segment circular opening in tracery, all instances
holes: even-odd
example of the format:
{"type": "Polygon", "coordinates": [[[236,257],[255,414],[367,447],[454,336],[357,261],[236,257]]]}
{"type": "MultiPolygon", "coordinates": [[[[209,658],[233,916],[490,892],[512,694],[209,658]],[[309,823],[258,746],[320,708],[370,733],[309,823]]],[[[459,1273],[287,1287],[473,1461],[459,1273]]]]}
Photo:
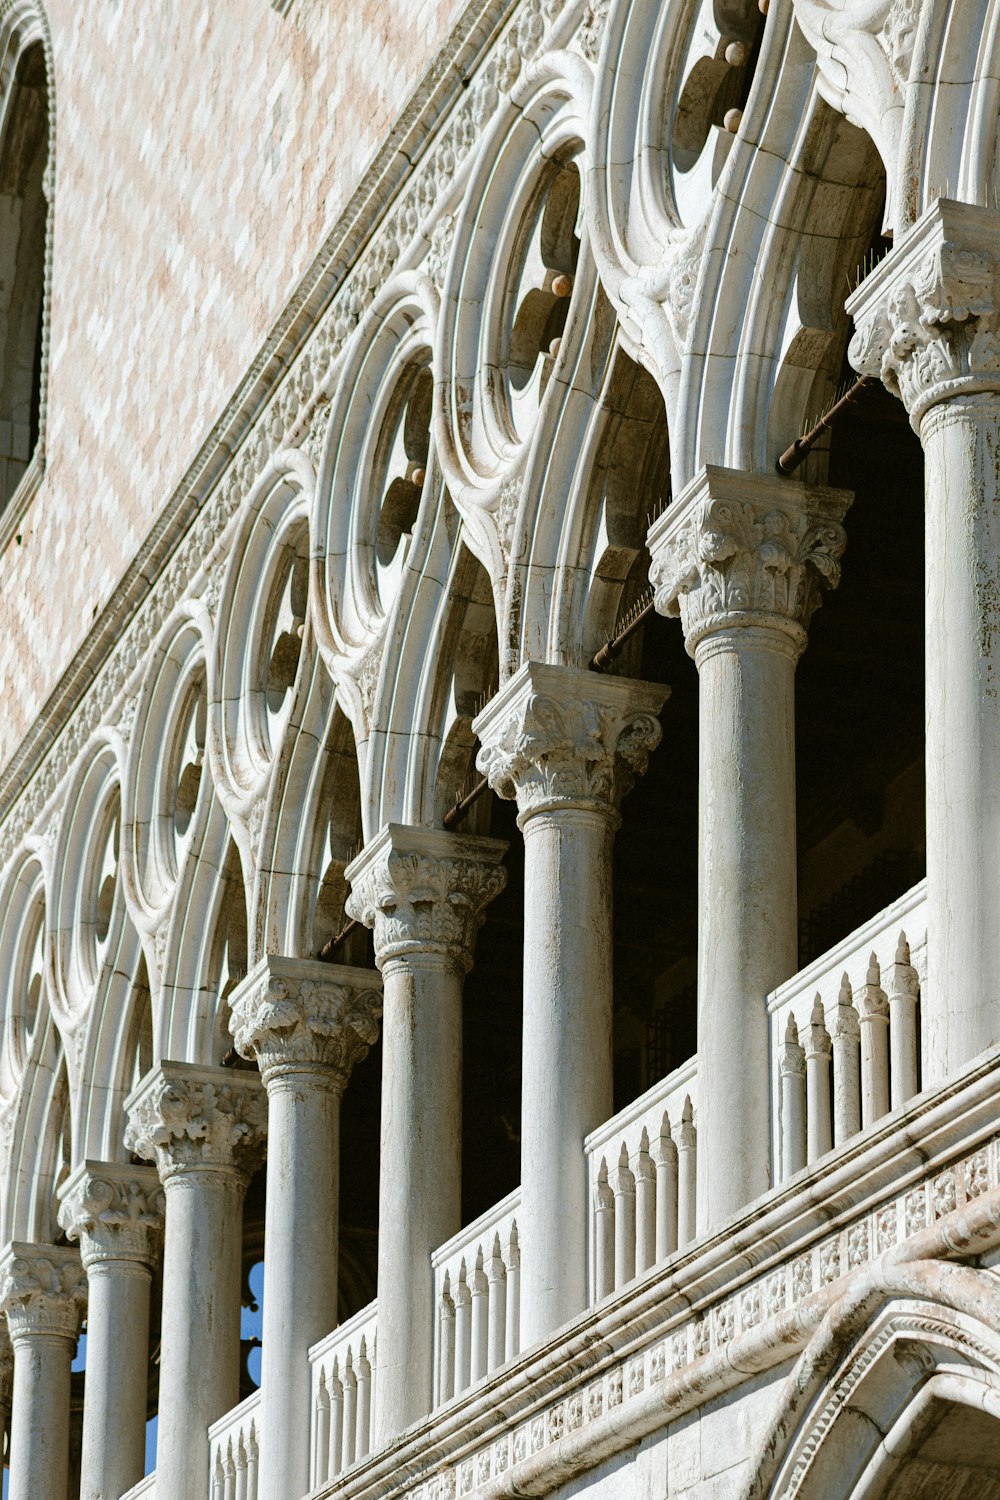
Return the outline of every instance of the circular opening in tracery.
{"type": "Polygon", "coordinates": [[[382,434],[380,471],[382,475],[381,500],[378,510],[374,544],[379,598],[385,609],[395,590],[407,546],[415,526],[428,464],[433,391],[433,381],[429,368],[413,365],[401,379],[382,434]]]}
{"type": "Polygon", "coordinates": [[[513,311],[508,354],[508,377],[513,392],[520,393],[529,385],[540,359],[553,358],[565,327],[580,246],[576,231],[580,205],[580,179],[574,162],[556,163],[543,184],[526,227],[520,261],[520,270],[513,296],[513,311]]]}
{"type": "Polygon", "coordinates": [[[108,936],[116,891],[119,850],[119,817],[116,809],[104,839],[97,876],[97,892],[93,910],[93,926],[98,947],[104,946],[108,936]]]}
{"type": "Polygon", "coordinates": [[[308,598],[308,562],[304,553],[288,547],[277,577],[265,626],[264,677],[263,686],[269,730],[273,735],[277,721],[285,710],[287,699],[296,678],[301,652],[308,598]]]}

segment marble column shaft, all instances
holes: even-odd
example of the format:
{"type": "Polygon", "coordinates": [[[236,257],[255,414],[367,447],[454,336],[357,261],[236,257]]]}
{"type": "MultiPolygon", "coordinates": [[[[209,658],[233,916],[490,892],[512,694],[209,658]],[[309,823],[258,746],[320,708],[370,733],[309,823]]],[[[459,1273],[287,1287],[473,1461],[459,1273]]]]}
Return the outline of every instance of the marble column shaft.
{"type": "Polygon", "coordinates": [[[880,378],[904,403],[925,455],[926,825],[928,914],[927,985],[921,1003],[923,1085],[939,1082],[984,1049],[1000,1041],[1000,1006],[995,993],[1000,960],[1000,928],[995,915],[1000,884],[1000,778],[996,766],[1000,735],[1000,389],[1000,212],[938,199],[863,282],[846,304],[857,325],[849,356],[859,372],[880,378]]]}
{"type": "Polygon", "coordinates": [[[62,1188],[59,1221],[71,1239],[78,1240],[88,1283],[87,1351],[80,1489],[81,1500],[116,1500],[144,1476],[147,1403],[151,1277],[162,1239],[164,1194],[155,1171],[150,1168],[85,1161],[62,1188]]]}
{"type": "Polygon", "coordinates": [[[77,1250],[65,1247],[12,1242],[0,1261],[0,1306],[5,1313],[14,1354],[14,1377],[10,1443],[10,1479],[8,1500],[39,1500],[40,1496],[60,1498],[68,1493],[69,1463],[71,1367],[86,1301],[86,1279],[77,1250]]]}
{"type": "Polygon", "coordinates": [[[588,1300],[586,1250],[589,1207],[583,1139],[613,1113],[613,949],[612,850],[620,797],[643,770],[662,733],[656,716],[670,691],[666,687],[560,666],[527,662],[488,705],[473,726],[482,741],[477,764],[500,796],[517,799],[525,853],[524,959],[521,1134],[522,1204],[518,1222],[521,1248],[521,1347],[529,1346],[582,1311],[588,1300]]]}
{"type": "Polygon", "coordinates": [[[501,863],[506,843],[389,823],[345,872],[352,885],[347,912],[374,929],[376,959],[384,984],[378,1271],[379,1340],[376,1373],[376,1443],[383,1443],[431,1410],[433,1283],[430,1254],[461,1228],[462,1062],[462,988],[486,905],[504,886],[506,874],[501,863]]]}
{"type": "Polygon", "coordinates": [[[768,1189],[771,1082],[766,994],[797,971],[797,942],[794,673],[821,585],[835,586],[846,537],[841,522],[852,497],[844,492],[710,466],[703,470],[651,529],[648,542],[657,610],[682,617],[687,647],[699,669],[698,1228],[710,1230],[768,1189]]]}
{"type": "Polygon", "coordinates": [[[261,1391],[260,1490],[270,1500],[298,1500],[309,1488],[311,1380],[307,1349],[336,1326],[340,1156],[339,1137],[340,1100],[353,1068],[377,1039],[382,1005],[382,980],[372,971],[267,955],[233,992],[230,1027],[240,1054],[257,1059],[268,1098],[268,1175],[265,1234],[261,1391]]]}
{"type": "Polygon", "coordinates": [[[165,1062],[144,1078],[127,1102],[126,1145],[140,1155],[155,1161],[166,1196],[162,1306],[170,1311],[162,1327],[156,1487],[165,1495],[197,1496],[207,1492],[209,1473],[207,1427],[237,1404],[239,1388],[242,1227],[244,1198],[250,1176],[260,1159],[266,1127],[266,1099],[258,1074],[198,1065],[165,1062]]]}

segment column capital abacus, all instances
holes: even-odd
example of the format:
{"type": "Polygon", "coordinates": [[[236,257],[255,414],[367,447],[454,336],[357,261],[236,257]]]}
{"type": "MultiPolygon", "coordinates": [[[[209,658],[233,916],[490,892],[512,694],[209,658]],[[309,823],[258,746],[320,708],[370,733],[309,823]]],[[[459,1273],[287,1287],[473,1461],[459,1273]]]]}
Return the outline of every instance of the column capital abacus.
{"type": "Polygon", "coordinates": [[[519,825],[539,813],[571,808],[600,813],[617,820],[619,802],[644,771],[651,751],[657,747],[663,733],[657,716],[671,690],[665,685],[600,674],[570,666],[526,662],[490,701],[472,725],[481,742],[476,764],[499,796],[518,801],[519,825]]]}
{"type": "Polygon", "coordinates": [[[125,1145],[142,1157],[154,1161],[163,1184],[176,1177],[199,1172],[231,1173],[244,1185],[263,1154],[267,1117],[266,1095],[258,1074],[195,1064],[165,1062],[148,1073],[126,1101],[127,1123],[125,1145]]]}
{"type": "Polygon", "coordinates": [[[821,601],[821,589],[837,587],[846,536],[842,523],[853,498],[851,492],[710,465],[705,467],[651,527],[648,538],[656,610],[663,615],[680,616],[689,653],[699,659],[704,651],[725,643],[782,651],[796,659],[805,645],[807,624],[821,601]]]}
{"type": "Polygon", "coordinates": [[[87,1281],[78,1250],[68,1247],[15,1241],[8,1244],[0,1258],[0,1308],[6,1315],[11,1342],[38,1337],[61,1338],[75,1344],[87,1301],[87,1281]]]}
{"type": "Polygon", "coordinates": [[[466,972],[471,967],[475,938],[484,918],[485,908],[506,884],[506,870],[501,862],[508,846],[504,841],[452,834],[443,830],[387,823],[344,872],[353,888],[345,906],[349,915],[374,930],[376,961],[381,970],[388,961],[414,954],[439,955],[466,972]]]}
{"type": "Polygon", "coordinates": [[[339,1090],[345,1088],[355,1064],[363,1059],[378,1037],[382,1003],[382,977],[375,971],[267,954],[235,989],[231,997],[230,1028],[238,1053],[258,1061],[265,1086],[274,1078],[306,1071],[328,1073],[331,1084],[339,1090]]]}
{"type": "Polygon", "coordinates": [[[953,200],[937,199],[882,261],[866,276],[845,304],[856,330],[849,347],[849,361],[860,374],[880,378],[890,392],[901,399],[916,431],[929,408],[951,399],[1000,392],[1000,212],[953,200]]]}
{"type": "Polygon", "coordinates": [[[156,1170],[131,1164],[85,1161],[72,1174],[60,1190],[59,1223],[69,1238],[78,1241],[83,1265],[87,1269],[96,1264],[116,1262],[136,1262],[149,1269],[156,1260],[163,1234],[164,1195],[156,1170]]]}

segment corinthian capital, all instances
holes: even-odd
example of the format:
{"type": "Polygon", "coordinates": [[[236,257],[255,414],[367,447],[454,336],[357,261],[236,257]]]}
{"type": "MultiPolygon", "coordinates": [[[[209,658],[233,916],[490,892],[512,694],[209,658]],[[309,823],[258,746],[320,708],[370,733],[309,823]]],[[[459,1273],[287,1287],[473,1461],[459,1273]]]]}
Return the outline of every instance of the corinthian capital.
{"type": "Polygon", "coordinates": [[[344,873],[353,887],[345,907],[349,915],[374,929],[376,960],[380,967],[393,958],[421,952],[442,954],[466,971],[471,967],[475,937],[483,921],[486,906],[504,887],[507,874],[501,862],[507,846],[504,841],[460,836],[434,829],[387,824],[344,873]]]}
{"type": "Polygon", "coordinates": [[[0,1259],[0,1307],[6,1315],[12,1343],[36,1335],[56,1336],[75,1342],[87,1301],[87,1282],[78,1251],[74,1248],[11,1241],[0,1259]]]}
{"type": "Polygon", "coordinates": [[[849,492],[787,481],[774,477],[707,465],[652,527],[648,537],[656,610],[663,615],[680,616],[690,654],[711,633],[748,627],[768,627],[791,654],[798,655],[805,643],[805,628],[819,603],[822,587],[835,588],[840,578],[840,560],[847,539],[841,523],[853,497],[849,492]]]}
{"type": "Polygon", "coordinates": [[[857,328],[849,348],[849,359],[859,373],[880,377],[888,389],[902,400],[916,429],[928,408],[951,397],[1000,391],[1000,298],[997,281],[1000,262],[1000,212],[940,198],[932,204],[890,254],[868,275],[845,304],[857,328]]]}
{"type": "Polygon", "coordinates": [[[620,800],[644,769],[662,734],[657,715],[670,692],[667,686],[604,675],[572,667],[527,662],[487,705],[473,725],[481,743],[476,763],[499,796],[517,800],[520,824],[536,813],[570,806],[616,815],[620,800]]]}
{"type": "Polygon", "coordinates": [[[201,1170],[230,1171],[244,1179],[251,1174],[260,1158],[266,1133],[267,1100],[258,1075],[208,1066],[167,1062],[149,1072],[126,1102],[128,1121],[125,1137],[126,1147],[156,1164],[162,1183],[179,1174],[201,1170]]]}
{"type": "Polygon", "coordinates": [[[370,970],[327,965],[316,961],[267,955],[238,986],[231,997],[230,1029],[238,1052],[244,1057],[257,1059],[265,1084],[276,1077],[305,1070],[325,1072],[334,1086],[343,1090],[357,1061],[361,1061],[377,1038],[382,1007],[381,977],[370,970]]]}
{"type": "Polygon", "coordinates": [[[156,1173],[152,1168],[87,1161],[76,1169],[60,1191],[59,1223],[70,1239],[79,1241],[84,1268],[101,1262],[134,1261],[149,1267],[155,1260],[163,1230],[164,1196],[156,1173]]]}

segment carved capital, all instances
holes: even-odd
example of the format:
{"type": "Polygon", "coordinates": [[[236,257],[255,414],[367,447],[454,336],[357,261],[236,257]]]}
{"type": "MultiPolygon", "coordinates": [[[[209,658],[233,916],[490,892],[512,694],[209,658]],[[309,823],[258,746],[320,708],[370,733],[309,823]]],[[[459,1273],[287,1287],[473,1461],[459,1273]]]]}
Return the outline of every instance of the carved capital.
{"type": "Polygon", "coordinates": [[[59,1223],[70,1239],[79,1241],[81,1257],[85,1269],[97,1263],[132,1261],[150,1267],[156,1258],[163,1232],[164,1196],[157,1174],[152,1168],[87,1161],[74,1172],[60,1191],[59,1223]]]}
{"type": "Polygon", "coordinates": [[[916,430],[928,408],[952,397],[1000,391],[1000,300],[997,287],[1000,264],[1000,212],[940,198],[931,205],[895,248],[870,273],[845,303],[856,329],[849,348],[849,359],[859,373],[881,378],[887,389],[902,400],[916,430]]]}
{"type": "Polygon", "coordinates": [[[670,691],[667,686],[604,675],[576,668],[530,662],[525,664],[487,705],[472,727],[482,743],[476,763],[500,797],[517,800],[520,824],[536,813],[570,806],[617,816],[619,801],[645,769],[650,752],[658,745],[662,732],[657,716],[670,691]]]}
{"type": "Polygon", "coordinates": [[[821,600],[821,589],[837,586],[846,537],[842,522],[853,496],[846,491],[791,482],[774,477],[707,465],[652,527],[648,537],[656,610],[663,615],[680,616],[690,654],[709,635],[752,627],[769,629],[774,645],[796,657],[805,644],[805,628],[821,600]]]}
{"type": "Polygon", "coordinates": [[[154,1162],[164,1183],[174,1176],[204,1170],[229,1171],[246,1180],[262,1155],[267,1115],[266,1096],[258,1074],[190,1064],[167,1062],[149,1072],[126,1102],[128,1119],[125,1140],[128,1149],[154,1162]]]}
{"type": "Polygon", "coordinates": [[[38,1336],[61,1337],[75,1343],[87,1300],[87,1281],[78,1251],[74,1248],[11,1241],[0,1260],[0,1307],[6,1315],[11,1341],[38,1336]]]}
{"type": "Polygon", "coordinates": [[[230,1028],[239,1054],[258,1061],[264,1082],[289,1073],[318,1070],[329,1075],[331,1084],[341,1091],[346,1086],[355,1063],[363,1059],[378,1036],[378,1024],[382,1009],[382,977],[371,970],[328,965],[317,961],[267,955],[234,991],[231,1000],[230,1028]]]}
{"type": "Polygon", "coordinates": [[[508,845],[503,841],[454,835],[441,830],[387,824],[344,872],[353,888],[345,906],[348,914],[374,930],[376,961],[381,969],[388,960],[416,953],[441,954],[466,971],[471,967],[475,938],[484,918],[486,905],[504,888],[507,874],[501,862],[508,845]]]}

